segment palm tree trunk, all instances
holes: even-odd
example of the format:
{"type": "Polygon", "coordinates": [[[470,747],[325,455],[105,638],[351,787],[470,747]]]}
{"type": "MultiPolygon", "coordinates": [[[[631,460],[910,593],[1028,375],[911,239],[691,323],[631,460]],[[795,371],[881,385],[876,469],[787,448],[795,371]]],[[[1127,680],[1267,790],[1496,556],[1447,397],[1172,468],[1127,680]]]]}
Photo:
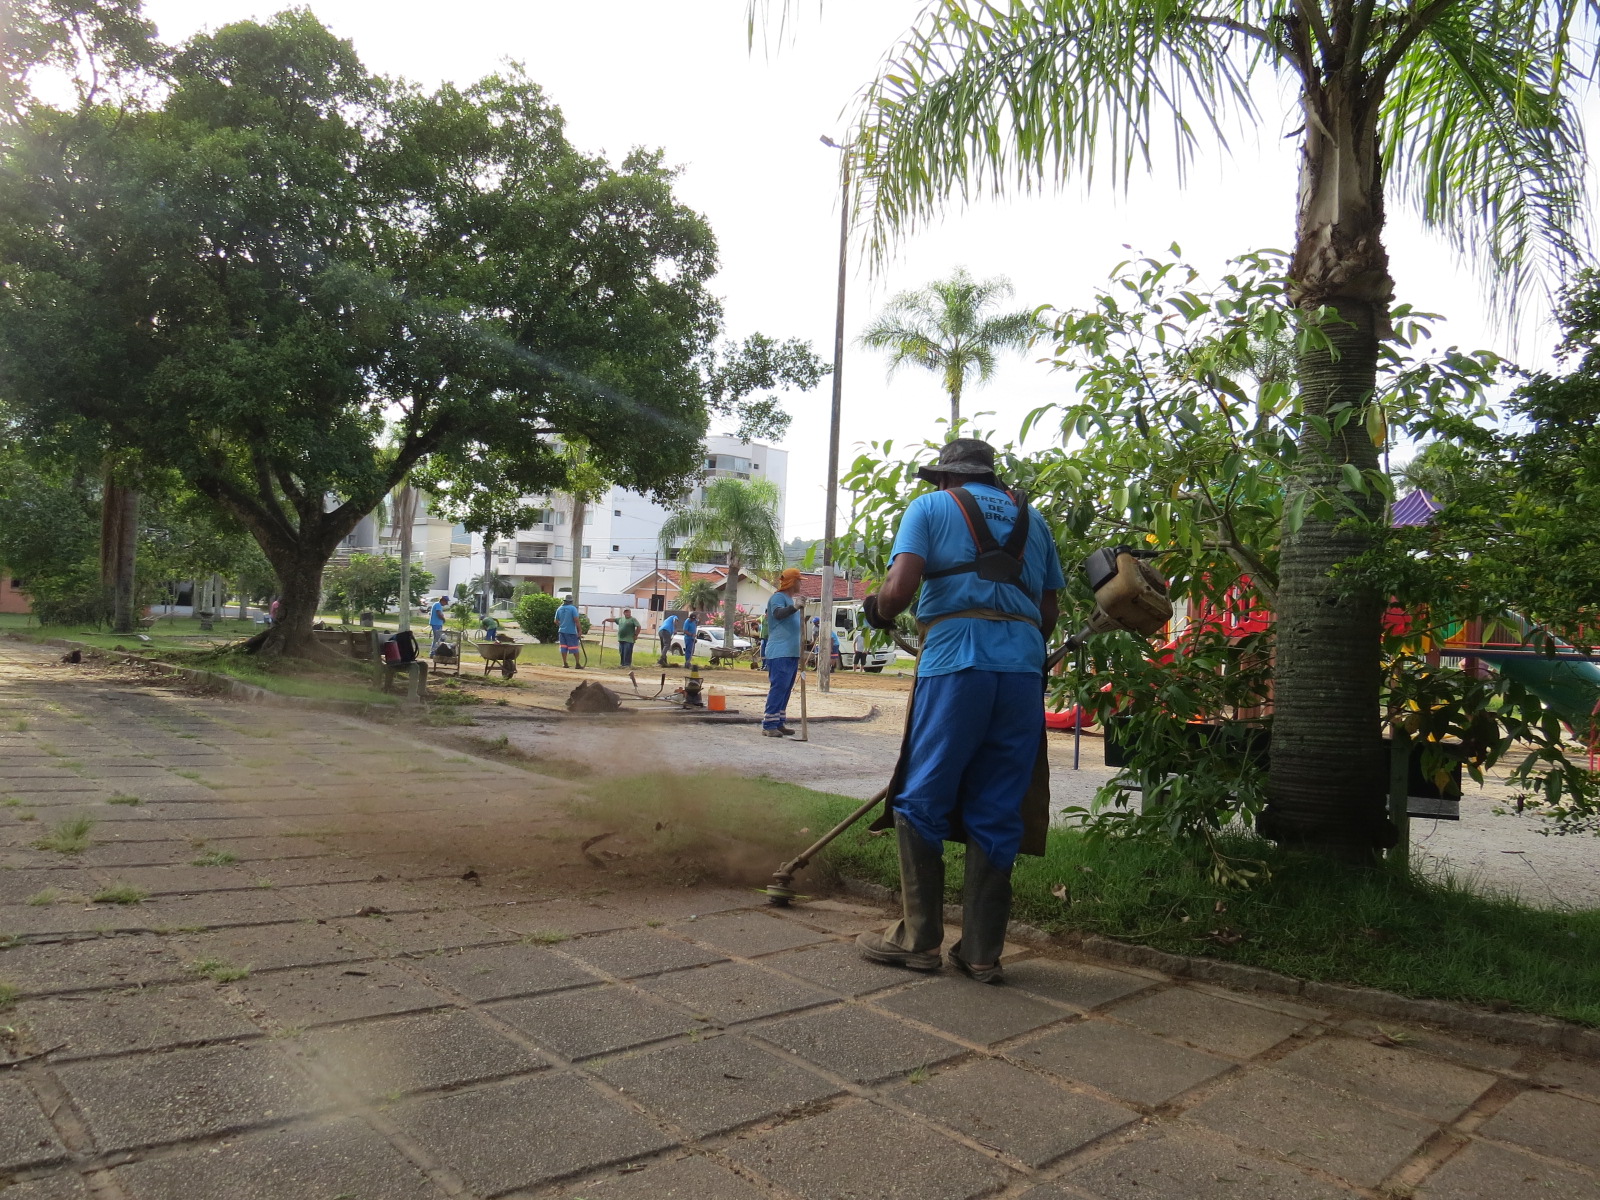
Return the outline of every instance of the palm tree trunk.
{"type": "Polygon", "coordinates": [[[1340,857],[1371,860],[1392,834],[1387,821],[1379,704],[1382,595],[1338,577],[1336,569],[1372,547],[1372,524],[1382,516],[1379,496],[1340,491],[1344,464],[1375,471],[1379,457],[1362,419],[1375,387],[1379,340],[1386,330],[1391,286],[1382,239],[1383,214],[1377,143],[1371,114],[1377,99],[1344,97],[1331,90],[1313,98],[1317,119],[1307,122],[1297,246],[1291,270],[1297,304],[1308,313],[1323,307],[1334,315],[1320,325],[1329,345],[1308,345],[1298,357],[1302,408],[1307,417],[1335,417],[1348,406],[1348,420],[1325,436],[1308,420],[1299,439],[1299,458],[1285,489],[1285,512],[1303,502],[1306,519],[1297,531],[1283,531],[1276,613],[1276,653],[1269,803],[1259,823],[1262,832],[1280,842],[1316,848],[1340,857]],[[1333,500],[1336,513],[1321,517],[1314,512],[1317,497],[1333,500]]]}
{"type": "Polygon", "coordinates": [[[962,393],[962,380],[958,377],[949,384],[950,406],[950,438],[956,437],[960,419],[960,405],[962,393]]]}
{"type": "Polygon", "coordinates": [[[399,526],[401,567],[400,574],[400,592],[397,629],[401,631],[409,630],[412,604],[411,589],[411,566],[416,497],[415,490],[408,481],[402,487],[395,503],[396,521],[399,526]]]}
{"type": "Polygon", "coordinates": [[[485,552],[482,580],[482,610],[481,615],[487,616],[492,604],[492,596],[490,576],[493,539],[494,530],[485,530],[484,537],[485,552]]]}

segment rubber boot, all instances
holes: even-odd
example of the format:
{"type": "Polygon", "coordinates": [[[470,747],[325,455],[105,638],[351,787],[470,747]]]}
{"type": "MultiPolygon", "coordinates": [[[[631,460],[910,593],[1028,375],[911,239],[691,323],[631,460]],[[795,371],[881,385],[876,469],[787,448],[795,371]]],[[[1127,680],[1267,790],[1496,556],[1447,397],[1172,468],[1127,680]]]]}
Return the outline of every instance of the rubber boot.
{"type": "Polygon", "coordinates": [[[857,943],[862,955],[870,960],[920,971],[936,971],[941,967],[940,949],[943,939],[944,858],[942,845],[928,843],[901,814],[896,814],[895,821],[899,851],[903,917],[882,933],[868,932],[858,936],[857,943]]]}
{"type": "Polygon", "coordinates": [[[963,906],[962,936],[949,951],[949,961],[958,971],[979,982],[998,985],[1005,981],[1000,963],[1012,900],[1011,870],[1001,871],[995,867],[975,840],[969,840],[966,848],[963,906]],[[983,969],[973,968],[972,963],[991,964],[983,969]]]}

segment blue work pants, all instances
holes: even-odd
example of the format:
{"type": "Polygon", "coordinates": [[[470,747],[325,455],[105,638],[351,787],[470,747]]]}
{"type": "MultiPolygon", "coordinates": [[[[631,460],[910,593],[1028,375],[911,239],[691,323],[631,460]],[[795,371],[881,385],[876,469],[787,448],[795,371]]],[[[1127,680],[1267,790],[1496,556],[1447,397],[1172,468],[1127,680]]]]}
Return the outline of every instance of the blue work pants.
{"type": "Polygon", "coordinates": [[[796,678],[800,661],[798,657],[766,658],[765,664],[769,678],[769,691],[763,721],[763,729],[778,729],[784,726],[786,709],[796,678]]]}
{"type": "Polygon", "coordinates": [[[622,641],[618,643],[619,660],[620,666],[625,668],[631,667],[633,654],[635,643],[632,641],[622,641]]]}
{"type": "Polygon", "coordinates": [[[1023,836],[1022,802],[1030,783],[1044,725],[1044,712],[1041,675],[1030,672],[999,672],[974,669],[917,679],[904,780],[893,804],[926,842],[941,843],[949,837],[955,815],[998,870],[1008,871],[1015,861],[1023,836]]]}

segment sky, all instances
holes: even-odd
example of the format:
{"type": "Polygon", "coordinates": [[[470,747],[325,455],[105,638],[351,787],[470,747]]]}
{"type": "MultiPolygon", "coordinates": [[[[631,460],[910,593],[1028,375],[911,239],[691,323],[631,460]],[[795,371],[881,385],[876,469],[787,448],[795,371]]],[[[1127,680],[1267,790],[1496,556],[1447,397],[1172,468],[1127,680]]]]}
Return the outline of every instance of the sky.
{"type": "MultiPolygon", "coordinates": [[[[720,243],[721,270],[713,285],[724,304],[727,332],[808,338],[825,359],[832,361],[839,231],[838,158],[818,138],[842,138],[853,99],[922,6],[922,0],[832,0],[820,8],[802,3],[791,40],[780,46],[748,48],[743,0],[302,0],[337,35],[351,39],[368,68],[430,86],[446,80],[464,84],[517,60],[563,110],[574,146],[618,159],[635,146],[660,147],[681,170],[678,197],[707,217],[720,243]]],[[[1260,127],[1232,136],[1230,150],[1208,147],[1182,187],[1170,168],[1134,178],[1126,191],[1069,184],[1059,192],[951,209],[937,224],[903,239],[891,260],[873,271],[855,253],[848,269],[840,460],[846,464],[865,443],[890,439],[902,444],[941,437],[948,406],[935,375],[908,367],[889,380],[882,356],[854,344],[861,330],[891,296],[965,267],[978,277],[1009,276],[1017,308],[1084,305],[1129,249],[1158,254],[1176,242],[1190,262],[1211,274],[1240,252],[1289,245],[1293,223],[1298,114],[1269,91],[1260,127]]],[[[1507,350],[1484,303],[1484,290],[1451,249],[1394,204],[1387,237],[1398,300],[1449,317],[1439,343],[1507,350]]],[[[823,529],[830,385],[792,400],[786,537],[819,538],[823,529]]],[[[1027,411],[1069,396],[1070,381],[1034,354],[1006,362],[988,386],[968,393],[963,406],[1001,441],[1011,440],[1027,411]]],[[[145,9],[168,42],[236,20],[268,18],[287,4],[248,0],[146,0],[145,9]]],[[[1520,360],[1538,366],[1551,336],[1538,315],[1526,323],[1520,360]]]]}

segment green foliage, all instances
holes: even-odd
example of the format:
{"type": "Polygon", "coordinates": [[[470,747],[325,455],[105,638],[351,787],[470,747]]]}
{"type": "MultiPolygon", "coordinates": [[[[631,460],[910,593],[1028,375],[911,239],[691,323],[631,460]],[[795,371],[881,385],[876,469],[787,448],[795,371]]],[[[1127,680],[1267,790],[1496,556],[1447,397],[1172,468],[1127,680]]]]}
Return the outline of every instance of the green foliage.
{"type": "MultiPolygon", "coordinates": [[[[1282,536],[1311,514],[1332,522],[1364,521],[1358,497],[1390,494],[1383,472],[1344,475],[1285,512],[1283,485],[1304,455],[1297,438],[1308,421],[1320,421],[1334,434],[1349,428],[1361,410],[1347,404],[1320,418],[1303,416],[1283,349],[1323,338],[1325,326],[1298,313],[1287,300],[1278,256],[1254,254],[1213,287],[1175,259],[1146,258],[1123,265],[1091,307],[1051,315],[1058,366],[1072,377],[1076,399],[1030,413],[1021,436],[1051,429],[1057,445],[1030,455],[1002,447],[1000,474],[1030,495],[1054,529],[1069,582],[1061,601],[1067,629],[1081,627],[1093,603],[1077,565],[1096,548],[1123,543],[1154,549],[1175,600],[1187,606],[1189,622],[1173,646],[1159,652],[1131,633],[1097,635],[1080,654],[1079,669],[1053,681],[1053,705],[1080,704],[1131,749],[1130,763],[1101,789],[1092,810],[1075,813],[1094,836],[1137,832],[1216,845],[1220,829],[1259,814],[1268,797],[1260,741],[1270,722],[1258,714],[1273,689],[1273,631],[1239,632],[1203,615],[1209,605],[1244,612],[1273,605],[1282,536]],[[1147,789],[1142,811],[1129,810],[1127,788],[1147,789]],[[1191,727],[1198,721],[1214,727],[1203,738],[1191,727]]],[[[1560,747],[1559,722],[1532,693],[1505,676],[1474,682],[1461,672],[1422,671],[1417,657],[1391,638],[1389,712],[1420,706],[1432,755],[1448,742],[1476,774],[1520,745],[1531,752],[1519,767],[1529,788],[1585,810],[1594,785],[1560,747]]],[[[1502,366],[1492,354],[1417,354],[1430,320],[1399,307],[1395,338],[1380,364],[1378,394],[1367,410],[1380,418],[1352,436],[1394,438],[1447,425],[1479,438],[1496,438],[1484,396],[1502,366]]],[[[915,464],[884,444],[857,458],[844,482],[857,496],[857,518],[844,560],[881,579],[896,523],[908,499],[927,487],[915,479],[915,464]]],[[[1448,572],[1427,532],[1394,534],[1374,525],[1385,548],[1347,571],[1378,579],[1402,604],[1438,603],[1469,559],[1457,556],[1448,572]]],[[[1456,588],[1444,612],[1496,616],[1505,598],[1456,588]]],[[[1245,880],[1251,868],[1218,850],[1212,863],[1221,877],[1245,880]]]]}
{"type": "Polygon", "coordinates": [[[558,598],[547,593],[531,592],[518,598],[513,607],[513,618],[524,633],[543,643],[553,643],[557,637],[555,613],[560,604],[558,598]]]}
{"type": "Polygon", "coordinates": [[[30,466],[16,453],[0,455],[0,508],[6,515],[0,523],[0,563],[22,582],[40,625],[99,625],[107,616],[97,557],[98,533],[97,497],[80,481],[46,465],[30,466]]]}
{"type": "MultiPolygon", "coordinates": [[[[339,612],[347,624],[352,614],[369,611],[381,613],[388,611],[400,598],[402,561],[396,556],[371,555],[355,552],[346,561],[329,566],[324,572],[324,603],[339,612]]],[[[410,603],[414,606],[419,603],[433,583],[432,573],[413,564],[409,573],[410,603]]]]}
{"type": "Polygon", "coordinates": [[[65,854],[79,854],[91,845],[91,833],[95,822],[93,818],[82,814],[66,818],[56,824],[51,831],[35,843],[38,848],[65,854]]]}
{"type": "Polygon", "coordinates": [[[715,588],[708,581],[691,579],[688,563],[708,561],[713,552],[725,553],[729,573],[723,587],[721,622],[731,640],[737,604],[738,577],[741,571],[769,571],[782,566],[784,551],[777,515],[778,491],[767,478],[747,481],[731,477],[717,477],[706,483],[700,505],[674,512],[661,527],[660,544],[663,557],[672,557],[672,546],[681,544],[680,556],[685,563],[683,587],[677,598],[678,607],[708,613],[717,603],[715,588]]]}
{"type": "Polygon", "coordinates": [[[676,599],[676,606],[682,609],[703,614],[709,612],[717,603],[717,589],[709,580],[689,578],[680,589],[676,599]]]}

